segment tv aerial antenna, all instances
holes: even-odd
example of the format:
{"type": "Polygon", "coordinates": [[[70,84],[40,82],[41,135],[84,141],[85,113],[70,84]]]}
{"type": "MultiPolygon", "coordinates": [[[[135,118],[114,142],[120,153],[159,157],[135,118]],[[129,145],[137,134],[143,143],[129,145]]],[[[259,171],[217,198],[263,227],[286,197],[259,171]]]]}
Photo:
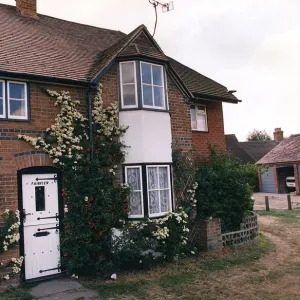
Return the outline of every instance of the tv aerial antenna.
{"type": "Polygon", "coordinates": [[[160,6],[162,10],[163,14],[164,13],[168,12],[174,9],[174,6],[173,1],[166,3],[164,3],[160,1],[152,0],[148,0],[150,4],[152,4],[154,8],[155,12],[155,20],[154,31],[152,36],[154,37],[156,31],[158,19],[157,11],[157,7],[160,6]]]}

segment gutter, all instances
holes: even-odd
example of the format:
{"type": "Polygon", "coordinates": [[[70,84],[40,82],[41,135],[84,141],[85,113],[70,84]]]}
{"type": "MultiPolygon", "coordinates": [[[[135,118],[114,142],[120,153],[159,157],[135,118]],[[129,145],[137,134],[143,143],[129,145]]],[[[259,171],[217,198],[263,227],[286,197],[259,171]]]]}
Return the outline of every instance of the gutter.
{"type": "Polygon", "coordinates": [[[12,78],[23,79],[24,81],[45,82],[46,82],[53,85],[54,84],[61,84],[71,86],[90,87],[90,82],[86,81],[76,80],[63,78],[59,78],[50,76],[46,76],[29,74],[26,73],[12,72],[0,70],[0,76],[4,78],[6,77],[8,78],[12,78]]]}
{"type": "Polygon", "coordinates": [[[224,102],[229,103],[238,104],[236,103],[242,102],[242,100],[229,98],[221,96],[210,95],[194,92],[193,95],[195,100],[211,100],[224,102]]]}

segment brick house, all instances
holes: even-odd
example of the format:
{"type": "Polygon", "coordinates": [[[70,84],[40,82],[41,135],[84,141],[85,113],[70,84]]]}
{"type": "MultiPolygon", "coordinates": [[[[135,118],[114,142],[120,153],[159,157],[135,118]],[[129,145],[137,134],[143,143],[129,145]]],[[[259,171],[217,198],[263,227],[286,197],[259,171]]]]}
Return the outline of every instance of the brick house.
{"type": "Polygon", "coordinates": [[[49,89],[59,91],[69,91],[73,99],[78,99],[81,103],[81,110],[88,116],[92,97],[95,87],[99,81],[103,84],[103,100],[105,104],[118,99],[120,106],[119,119],[121,124],[130,126],[124,138],[126,145],[130,146],[123,168],[124,180],[131,184],[133,192],[130,198],[130,218],[159,217],[172,210],[174,200],[171,187],[172,177],[172,164],[171,145],[175,142],[186,150],[194,148],[204,155],[208,155],[208,144],[215,144],[222,150],[226,150],[223,121],[222,102],[239,103],[238,99],[223,86],[165,55],[143,24],[128,34],[116,31],[79,24],[37,14],[36,0],[16,0],[16,7],[0,4],[0,23],[1,33],[0,56],[0,145],[0,183],[1,187],[0,200],[0,210],[11,209],[21,209],[20,253],[25,256],[25,280],[54,275],[60,272],[59,263],[59,216],[62,211],[62,200],[59,195],[59,179],[50,159],[42,152],[32,150],[30,146],[16,137],[20,133],[36,136],[43,134],[46,128],[53,124],[58,111],[44,90],[49,89]],[[42,261],[36,258],[44,255],[48,253],[47,259],[42,261]],[[46,247],[44,239],[51,239],[46,247]]]}

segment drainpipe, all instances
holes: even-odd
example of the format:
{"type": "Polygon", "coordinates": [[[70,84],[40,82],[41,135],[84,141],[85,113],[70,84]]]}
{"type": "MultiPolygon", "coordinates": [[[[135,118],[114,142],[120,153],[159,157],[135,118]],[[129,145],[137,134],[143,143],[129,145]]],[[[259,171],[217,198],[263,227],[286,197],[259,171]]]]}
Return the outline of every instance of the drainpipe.
{"type": "Polygon", "coordinates": [[[90,148],[90,156],[91,164],[93,165],[94,152],[93,137],[93,131],[92,114],[92,89],[93,89],[92,85],[91,85],[88,92],[88,112],[89,130],[90,148]]]}

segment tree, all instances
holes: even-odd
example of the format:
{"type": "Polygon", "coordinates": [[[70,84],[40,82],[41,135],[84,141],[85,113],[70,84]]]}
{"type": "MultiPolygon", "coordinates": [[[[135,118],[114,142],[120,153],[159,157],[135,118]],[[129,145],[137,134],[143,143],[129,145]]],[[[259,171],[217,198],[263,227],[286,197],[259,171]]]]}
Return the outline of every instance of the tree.
{"type": "Polygon", "coordinates": [[[255,129],[249,133],[247,137],[247,141],[264,141],[271,140],[271,138],[268,133],[264,130],[259,130],[255,129]]]}

